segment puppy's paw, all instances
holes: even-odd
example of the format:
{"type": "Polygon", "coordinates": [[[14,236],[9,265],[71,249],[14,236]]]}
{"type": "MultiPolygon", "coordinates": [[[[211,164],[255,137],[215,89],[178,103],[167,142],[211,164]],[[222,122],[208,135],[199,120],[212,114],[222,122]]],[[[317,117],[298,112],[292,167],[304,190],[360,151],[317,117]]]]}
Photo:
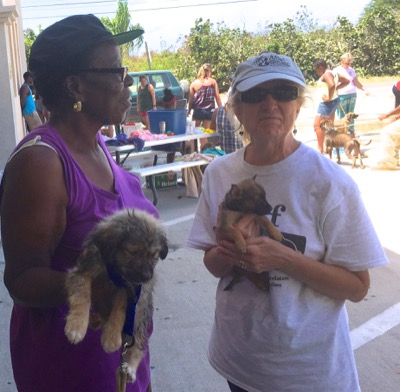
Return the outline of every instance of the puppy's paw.
{"type": "Polygon", "coordinates": [[[235,244],[239,251],[243,254],[247,253],[247,245],[246,241],[242,238],[234,238],[235,244]]]}
{"type": "Polygon", "coordinates": [[[122,345],[122,339],[121,334],[120,332],[110,331],[106,329],[104,329],[101,337],[101,341],[104,351],[108,353],[113,352],[119,349],[122,345]]]}
{"type": "Polygon", "coordinates": [[[126,374],[127,372],[127,377],[128,381],[134,383],[136,380],[136,371],[131,368],[128,364],[126,364],[125,368],[126,374]]]}
{"type": "Polygon", "coordinates": [[[66,325],[64,331],[70,343],[75,344],[81,342],[84,338],[86,334],[88,324],[82,321],[82,320],[70,317],[69,318],[68,316],[66,325]]]}
{"type": "Polygon", "coordinates": [[[239,250],[242,254],[248,253],[247,252],[247,246],[242,246],[244,247],[240,247],[239,250]]]}
{"type": "Polygon", "coordinates": [[[127,362],[123,362],[121,366],[117,369],[116,377],[117,383],[117,389],[118,391],[123,390],[125,390],[127,381],[128,382],[132,382],[133,384],[136,380],[136,372],[129,366],[127,362]]]}

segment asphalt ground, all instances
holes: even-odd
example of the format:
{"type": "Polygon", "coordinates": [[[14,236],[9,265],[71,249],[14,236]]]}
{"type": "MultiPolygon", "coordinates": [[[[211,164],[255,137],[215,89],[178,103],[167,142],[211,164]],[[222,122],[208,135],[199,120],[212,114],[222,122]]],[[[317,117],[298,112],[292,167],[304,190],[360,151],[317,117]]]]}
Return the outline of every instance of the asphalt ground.
{"type": "MultiPolygon", "coordinates": [[[[185,248],[184,244],[196,207],[197,199],[185,197],[185,187],[178,186],[167,190],[160,190],[158,208],[163,222],[167,229],[170,243],[170,251],[166,260],[160,262],[157,268],[158,278],[155,293],[154,333],[151,339],[151,357],[153,392],[229,392],[226,383],[209,365],[206,356],[209,334],[213,319],[215,292],[217,280],[208,273],[202,263],[202,252],[185,248]]],[[[365,169],[352,169],[349,161],[342,155],[342,165],[357,182],[366,206],[390,261],[389,265],[371,271],[371,288],[365,299],[357,304],[347,303],[350,330],[363,392],[395,392],[400,390],[400,283],[400,243],[399,238],[400,214],[400,170],[390,171],[379,171],[368,169],[379,142],[379,132],[383,125],[377,121],[378,115],[392,109],[394,102],[391,87],[392,83],[382,83],[366,84],[371,93],[370,97],[359,94],[356,110],[360,115],[355,131],[365,140],[371,139],[372,143],[363,149],[370,158],[364,159],[365,169]]],[[[12,302],[1,280],[0,285],[0,392],[16,392],[11,369],[8,344],[8,328],[12,302]]],[[[297,123],[298,132],[297,137],[304,142],[316,148],[315,135],[311,126],[316,106],[311,104],[303,110],[297,123]]],[[[0,274],[2,279],[4,268],[4,259],[0,248],[0,274]]],[[[151,198],[150,190],[146,190],[146,195],[151,198]]]]}

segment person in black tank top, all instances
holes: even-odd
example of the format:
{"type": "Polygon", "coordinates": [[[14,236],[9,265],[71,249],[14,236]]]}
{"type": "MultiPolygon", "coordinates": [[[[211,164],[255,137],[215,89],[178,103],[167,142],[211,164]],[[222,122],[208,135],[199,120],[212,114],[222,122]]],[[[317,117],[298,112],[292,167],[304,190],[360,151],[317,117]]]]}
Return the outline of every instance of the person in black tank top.
{"type": "Polygon", "coordinates": [[[157,110],[156,104],[156,100],[154,87],[148,83],[148,78],[144,75],[140,75],[139,78],[140,84],[137,91],[137,110],[141,118],[141,119],[147,130],[150,130],[150,126],[148,114],[147,112],[151,110],[157,110]]]}

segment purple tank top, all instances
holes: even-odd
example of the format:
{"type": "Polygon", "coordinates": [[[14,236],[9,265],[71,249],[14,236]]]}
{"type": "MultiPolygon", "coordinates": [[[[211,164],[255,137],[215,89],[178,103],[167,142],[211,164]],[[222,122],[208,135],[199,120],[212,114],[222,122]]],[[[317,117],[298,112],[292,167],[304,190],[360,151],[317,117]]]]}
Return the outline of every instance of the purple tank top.
{"type": "Polygon", "coordinates": [[[211,86],[202,86],[199,90],[195,92],[192,105],[193,109],[211,109],[215,108],[215,89],[214,85],[209,85],[211,86]]]}
{"type": "MultiPolygon", "coordinates": [[[[15,380],[19,392],[112,392],[116,390],[115,373],[120,361],[120,351],[109,354],[105,353],[100,342],[101,330],[89,329],[83,341],[76,345],[69,343],[64,333],[65,320],[68,309],[66,305],[55,308],[31,308],[14,304],[11,320],[10,331],[11,356],[15,380]]],[[[41,141],[50,145],[56,150],[63,164],[65,180],[69,197],[67,208],[67,223],[65,232],[53,258],[53,269],[65,271],[73,266],[81,250],[82,243],[89,232],[99,220],[117,210],[125,208],[134,208],[147,211],[158,218],[158,212],[148,199],[144,196],[138,179],[118,166],[109,154],[99,134],[99,143],[107,156],[114,175],[115,185],[115,193],[111,193],[97,187],[91,183],[72,156],[58,133],[50,125],[43,125],[29,134],[17,147],[36,136],[41,135],[41,141]]],[[[150,380],[149,351],[138,368],[136,383],[127,385],[127,392],[146,392],[150,380]]]]}

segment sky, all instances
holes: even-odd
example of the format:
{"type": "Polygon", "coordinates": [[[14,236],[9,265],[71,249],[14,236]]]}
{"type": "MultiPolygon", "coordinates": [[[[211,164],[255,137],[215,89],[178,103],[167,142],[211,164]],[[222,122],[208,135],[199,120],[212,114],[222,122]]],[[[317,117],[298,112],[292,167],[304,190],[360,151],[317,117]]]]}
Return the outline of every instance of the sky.
{"type": "MultiPolygon", "coordinates": [[[[276,2],[271,0],[129,0],[129,8],[133,24],[139,23],[144,29],[144,39],[149,50],[159,52],[165,49],[175,49],[181,46],[182,38],[190,33],[190,29],[195,26],[195,20],[199,18],[208,19],[215,24],[222,21],[228,28],[241,28],[253,33],[263,31],[262,27],[270,23],[278,23],[290,18],[294,18],[302,5],[306,6],[307,10],[320,25],[328,26],[333,24],[338,16],[347,17],[353,24],[357,22],[365,6],[369,4],[371,0],[334,0],[330,1],[312,0],[280,0],[276,2]]],[[[32,28],[37,34],[39,25],[44,28],[57,21],[70,15],[92,13],[99,17],[105,16],[113,18],[117,9],[117,0],[20,0],[22,12],[23,29],[32,28]]],[[[145,50],[144,44],[139,53],[145,50]]]]}

